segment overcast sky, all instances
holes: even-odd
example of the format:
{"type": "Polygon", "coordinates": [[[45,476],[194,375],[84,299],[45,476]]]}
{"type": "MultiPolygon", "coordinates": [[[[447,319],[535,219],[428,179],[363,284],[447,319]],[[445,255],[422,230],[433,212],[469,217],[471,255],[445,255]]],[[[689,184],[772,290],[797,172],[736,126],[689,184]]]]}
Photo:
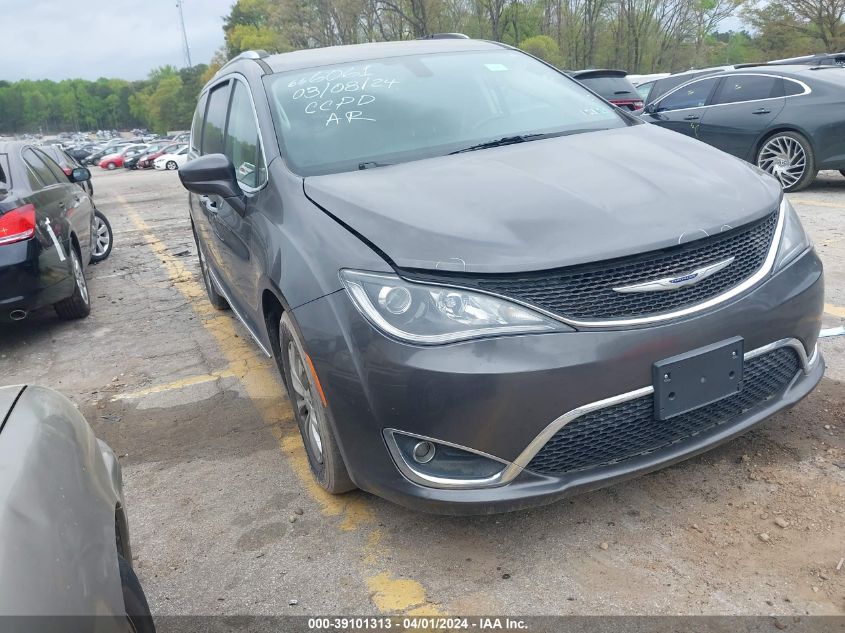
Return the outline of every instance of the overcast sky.
{"type": "MultiPolygon", "coordinates": [[[[84,0],[77,2],[69,0],[0,0],[0,79],[13,80],[25,78],[59,80],[69,78],[96,79],[100,77],[135,79],[145,78],[152,68],[168,64],[180,67],[185,65],[176,0],[84,0]]],[[[222,19],[229,11],[235,0],[182,0],[192,64],[208,63],[214,53],[223,43],[222,19]]]]}

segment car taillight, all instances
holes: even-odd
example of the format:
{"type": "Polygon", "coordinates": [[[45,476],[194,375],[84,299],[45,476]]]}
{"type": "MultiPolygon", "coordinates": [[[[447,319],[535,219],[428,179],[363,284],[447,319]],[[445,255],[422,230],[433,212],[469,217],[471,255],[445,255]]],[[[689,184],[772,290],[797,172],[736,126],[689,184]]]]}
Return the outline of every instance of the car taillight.
{"type": "Polygon", "coordinates": [[[25,240],[30,238],[34,235],[36,222],[35,218],[36,214],[34,205],[30,204],[11,210],[0,216],[0,245],[9,244],[25,240]]]}
{"type": "Polygon", "coordinates": [[[643,108],[644,106],[644,102],[640,100],[638,100],[633,102],[633,105],[634,109],[638,110],[643,108]]]}
{"type": "Polygon", "coordinates": [[[72,169],[67,167],[64,167],[63,170],[66,175],[66,176],[70,177],[72,174],[72,169]]]}

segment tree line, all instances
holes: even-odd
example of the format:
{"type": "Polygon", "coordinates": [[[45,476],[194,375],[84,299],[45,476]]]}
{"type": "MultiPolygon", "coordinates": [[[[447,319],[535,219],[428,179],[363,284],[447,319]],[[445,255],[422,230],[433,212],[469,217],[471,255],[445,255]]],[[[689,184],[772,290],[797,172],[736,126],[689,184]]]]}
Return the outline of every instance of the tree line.
{"type": "Polygon", "coordinates": [[[410,39],[440,32],[456,32],[515,45],[563,69],[621,68],[633,73],[669,72],[713,65],[759,62],[817,52],[845,51],[845,0],[237,0],[224,20],[225,45],[209,63],[181,69],[168,66],[154,70],[146,80],[132,82],[118,79],[0,82],[0,134],[146,127],[157,132],[189,128],[198,92],[226,59],[251,48],[283,53],[296,49],[374,41],[410,39]],[[727,17],[741,18],[752,30],[718,32],[727,17]]]}
{"type": "Polygon", "coordinates": [[[57,82],[46,80],[0,81],[0,134],[31,133],[51,134],[66,131],[119,130],[146,128],[160,133],[188,128],[195,108],[197,95],[214,70],[205,63],[188,68],[178,69],[168,66],[153,70],[146,80],[132,82],[120,79],[99,79],[95,81],[72,79],[57,82]]]}
{"type": "Polygon", "coordinates": [[[332,45],[415,38],[438,32],[463,32],[471,37],[495,40],[520,47],[560,67],[570,69],[598,67],[621,68],[633,73],[672,71],[717,64],[757,62],[809,53],[845,50],[845,0],[742,0],[238,0],[225,20],[226,52],[230,57],[244,50],[256,48],[276,52],[332,45]],[[753,34],[746,31],[718,33],[719,26],[727,17],[737,17],[753,27],[753,34]]]}

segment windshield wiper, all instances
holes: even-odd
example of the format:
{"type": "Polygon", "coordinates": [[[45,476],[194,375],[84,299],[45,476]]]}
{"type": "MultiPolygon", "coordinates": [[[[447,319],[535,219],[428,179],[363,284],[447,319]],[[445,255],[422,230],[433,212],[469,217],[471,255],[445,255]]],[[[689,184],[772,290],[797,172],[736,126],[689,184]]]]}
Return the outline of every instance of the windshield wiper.
{"type": "Polygon", "coordinates": [[[478,144],[450,152],[449,155],[509,145],[525,142],[551,136],[553,136],[548,134],[529,134],[508,136],[478,144]]]}
{"type": "Polygon", "coordinates": [[[393,164],[387,163],[383,163],[372,161],[365,161],[367,162],[362,162],[358,164],[358,170],[362,170],[380,167],[390,166],[393,164]]]}

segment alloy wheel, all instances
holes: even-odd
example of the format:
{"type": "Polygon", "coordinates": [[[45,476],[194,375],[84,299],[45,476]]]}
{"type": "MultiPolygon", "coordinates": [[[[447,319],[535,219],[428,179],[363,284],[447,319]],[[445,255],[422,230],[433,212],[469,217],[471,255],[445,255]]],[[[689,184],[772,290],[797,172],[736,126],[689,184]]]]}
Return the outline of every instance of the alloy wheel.
{"type": "Polygon", "coordinates": [[[71,250],[71,259],[74,277],[82,299],[86,306],[89,302],[89,295],[85,278],[79,259],[74,250],[71,250]]]}
{"type": "Polygon", "coordinates": [[[319,464],[323,464],[323,443],[319,425],[319,421],[315,410],[311,385],[307,374],[307,370],[301,354],[294,342],[290,341],[287,349],[291,383],[294,393],[296,407],[304,423],[310,449],[315,461],[319,464]]]}
{"type": "Polygon", "coordinates": [[[101,218],[95,214],[93,221],[94,242],[92,250],[93,257],[102,257],[108,250],[111,240],[110,232],[107,225],[103,222],[101,218]]]}
{"type": "Polygon", "coordinates": [[[758,159],[758,166],[778,179],[784,189],[788,189],[796,185],[803,177],[807,168],[807,156],[804,147],[795,139],[788,136],[775,136],[767,141],[760,151],[758,159]]]}
{"type": "Polygon", "coordinates": [[[169,170],[174,170],[178,168],[177,164],[173,161],[168,161],[165,167],[169,170]]]}

